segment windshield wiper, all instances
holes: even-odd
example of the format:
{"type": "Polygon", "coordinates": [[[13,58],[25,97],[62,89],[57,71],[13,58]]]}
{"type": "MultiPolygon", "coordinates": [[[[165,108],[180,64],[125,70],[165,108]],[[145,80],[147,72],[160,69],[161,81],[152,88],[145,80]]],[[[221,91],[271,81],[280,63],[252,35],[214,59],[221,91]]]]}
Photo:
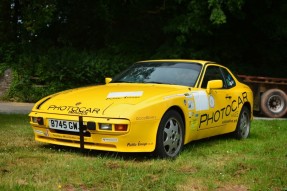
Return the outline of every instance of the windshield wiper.
{"type": "Polygon", "coordinates": [[[132,83],[127,81],[121,80],[116,80],[118,81],[113,81],[110,83],[132,83]]]}
{"type": "Polygon", "coordinates": [[[138,83],[153,84],[167,84],[174,85],[171,83],[167,83],[155,81],[151,81],[139,82],[128,81],[120,80],[116,80],[118,81],[113,81],[110,83],[138,83]]]}
{"type": "Polygon", "coordinates": [[[160,84],[170,84],[172,83],[167,83],[154,81],[147,81],[143,83],[147,83],[160,84]]]}

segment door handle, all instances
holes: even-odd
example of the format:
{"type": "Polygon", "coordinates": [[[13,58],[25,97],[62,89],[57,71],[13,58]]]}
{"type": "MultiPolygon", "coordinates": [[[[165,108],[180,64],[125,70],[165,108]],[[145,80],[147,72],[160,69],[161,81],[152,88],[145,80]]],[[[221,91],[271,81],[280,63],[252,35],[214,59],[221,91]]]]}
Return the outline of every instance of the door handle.
{"type": "Polygon", "coordinates": [[[231,99],[232,97],[233,96],[226,95],[225,99],[226,98],[227,99],[231,99]]]}

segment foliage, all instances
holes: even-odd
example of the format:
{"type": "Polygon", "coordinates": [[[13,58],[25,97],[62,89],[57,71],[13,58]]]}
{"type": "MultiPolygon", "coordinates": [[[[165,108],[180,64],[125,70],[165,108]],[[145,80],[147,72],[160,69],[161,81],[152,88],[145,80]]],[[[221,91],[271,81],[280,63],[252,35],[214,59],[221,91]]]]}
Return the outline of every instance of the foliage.
{"type": "Polygon", "coordinates": [[[286,190],[287,184],[286,169],[286,139],[287,121],[279,120],[268,121],[256,120],[252,122],[251,137],[245,140],[236,140],[228,135],[215,137],[193,142],[185,146],[181,155],[174,160],[161,160],[147,154],[118,153],[95,151],[87,151],[83,153],[78,149],[56,146],[35,142],[32,130],[29,125],[26,115],[12,115],[0,114],[1,127],[0,132],[0,182],[0,190],[22,190],[26,191],[35,190],[123,190],[131,191],[138,190],[239,190],[286,190]]]}
{"type": "Polygon", "coordinates": [[[32,53],[19,55],[18,62],[14,67],[14,81],[5,99],[13,98],[12,101],[19,101],[34,102],[47,95],[63,90],[77,87],[85,85],[85,86],[95,84],[104,83],[104,77],[112,77],[119,72],[125,67],[137,59],[130,57],[125,58],[115,55],[111,57],[108,57],[105,52],[95,54],[87,52],[79,52],[70,48],[68,49],[57,49],[51,50],[45,54],[39,54],[35,55],[32,53]]]}
{"type": "MultiPolygon", "coordinates": [[[[109,0],[87,1],[83,2],[76,0],[59,1],[53,0],[38,1],[18,0],[2,0],[0,4],[0,64],[12,67],[19,76],[19,84],[15,86],[10,94],[11,98],[22,91],[23,96],[17,95],[27,102],[25,90],[19,90],[20,86],[30,87],[34,82],[31,77],[39,77],[37,83],[46,85],[45,94],[64,89],[102,82],[105,75],[112,76],[130,63],[139,60],[165,58],[190,58],[216,61],[229,67],[239,74],[279,77],[286,77],[287,66],[283,64],[287,59],[286,51],[287,25],[285,17],[287,6],[287,1],[283,0],[255,0],[251,1],[243,0],[163,0],[159,1],[119,0],[113,1],[109,0]],[[269,67],[277,65],[271,69],[269,67]]],[[[27,89],[33,95],[32,87],[27,89]]],[[[36,95],[32,100],[38,99],[36,95]]]]}
{"type": "Polygon", "coordinates": [[[8,45],[9,46],[0,45],[0,76],[2,76],[5,70],[8,69],[11,63],[12,61],[13,63],[14,50],[13,50],[14,48],[8,45]]]}
{"type": "Polygon", "coordinates": [[[1,78],[8,66],[6,64],[2,63],[0,66],[0,78],[1,78]]]}

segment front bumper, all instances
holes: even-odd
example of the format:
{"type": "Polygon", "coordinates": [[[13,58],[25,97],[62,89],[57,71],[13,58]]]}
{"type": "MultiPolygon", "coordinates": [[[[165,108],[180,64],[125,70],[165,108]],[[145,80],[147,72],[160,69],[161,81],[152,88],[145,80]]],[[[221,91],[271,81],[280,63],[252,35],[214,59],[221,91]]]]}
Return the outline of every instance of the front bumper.
{"type": "Polygon", "coordinates": [[[85,129],[81,136],[80,133],[67,131],[61,131],[49,128],[48,119],[54,119],[74,121],[79,121],[79,116],[65,115],[51,114],[47,113],[31,112],[29,116],[31,117],[30,123],[33,129],[36,141],[52,144],[67,146],[72,147],[96,150],[108,151],[123,152],[151,152],[155,150],[157,128],[160,121],[153,119],[142,120],[136,121],[131,121],[126,119],[101,118],[97,117],[83,116],[83,125],[85,129]],[[127,124],[128,128],[127,131],[121,132],[102,130],[99,129],[99,123],[122,124],[127,124]],[[43,117],[43,125],[33,122],[32,117],[43,117]],[[93,130],[86,129],[87,122],[95,122],[96,128],[93,130]]]}

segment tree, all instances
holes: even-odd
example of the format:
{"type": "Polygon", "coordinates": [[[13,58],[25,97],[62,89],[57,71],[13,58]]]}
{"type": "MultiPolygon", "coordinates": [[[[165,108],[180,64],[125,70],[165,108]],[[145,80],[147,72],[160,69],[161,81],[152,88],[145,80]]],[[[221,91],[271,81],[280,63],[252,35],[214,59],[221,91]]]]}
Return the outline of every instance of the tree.
{"type": "Polygon", "coordinates": [[[287,10],[287,1],[283,0],[254,0],[250,1],[242,0],[138,0],[88,0],[84,1],[72,0],[46,0],[40,1],[32,0],[1,0],[0,5],[0,64],[8,64],[17,70],[21,82],[25,82],[29,88],[32,82],[28,79],[32,75],[39,76],[41,83],[48,84],[51,89],[47,93],[73,87],[99,82],[106,76],[112,76],[136,60],[167,58],[183,58],[202,59],[216,61],[230,67],[238,73],[249,75],[260,75],[278,77],[286,77],[286,67],[284,63],[286,59],[286,45],[287,23],[285,17],[287,10]]]}

